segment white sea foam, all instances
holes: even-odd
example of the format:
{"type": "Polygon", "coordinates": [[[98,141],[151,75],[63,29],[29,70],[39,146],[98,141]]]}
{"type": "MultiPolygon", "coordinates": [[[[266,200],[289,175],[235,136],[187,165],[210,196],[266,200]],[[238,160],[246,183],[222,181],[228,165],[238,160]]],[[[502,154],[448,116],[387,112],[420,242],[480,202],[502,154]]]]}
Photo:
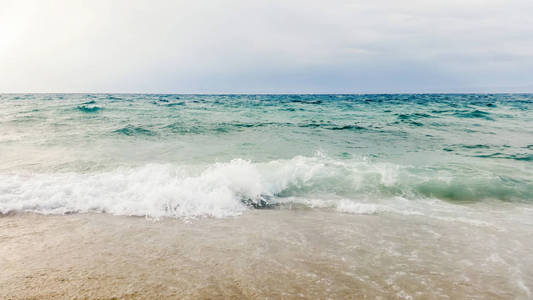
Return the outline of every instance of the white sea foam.
{"type": "Polygon", "coordinates": [[[330,159],[323,154],[310,157],[297,156],[291,159],[257,163],[239,159],[208,165],[149,164],[139,167],[124,167],[113,170],[84,173],[18,173],[0,174],[0,213],[17,212],[35,212],[47,214],[60,214],[78,212],[104,212],[113,214],[158,217],[183,217],[202,216],[223,217],[239,215],[248,209],[247,204],[260,204],[264,201],[284,205],[292,203],[314,208],[329,208],[343,213],[364,214],[390,213],[413,216],[420,215],[429,215],[441,220],[457,221],[478,226],[490,226],[491,224],[466,217],[459,218],[455,213],[466,208],[436,200],[414,196],[409,199],[402,195],[391,195],[391,191],[411,188],[401,168],[395,165],[373,163],[366,161],[346,161],[330,159]]]}
{"type": "Polygon", "coordinates": [[[0,212],[5,213],[12,211],[30,211],[44,213],[88,212],[95,211],[123,215],[174,216],[178,217],[205,215],[219,217],[236,215],[247,209],[240,200],[259,201],[260,197],[276,194],[291,184],[300,184],[312,176],[313,170],[320,166],[308,166],[298,158],[291,161],[290,166],[282,166],[275,162],[263,166],[266,171],[260,172],[258,165],[239,159],[226,163],[218,163],[207,167],[199,172],[193,167],[179,167],[167,164],[163,165],[152,164],[137,168],[122,168],[112,171],[85,174],[73,173],[31,174],[0,174],[0,212]]]}
{"type": "MultiPolygon", "coordinates": [[[[258,203],[265,198],[272,199],[281,193],[307,195],[318,189],[325,190],[368,185],[369,178],[379,184],[382,180],[388,183],[394,175],[386,175],[387,170],[378,165],[371,165],[365,162],[349,165],[339,161],[328,159],[322,155],[310,157],[297,156],[289,160],[278,160],[262,163],[254,163],[237,158],[227,163],[217,163],[207,166],[178,166],[170,164],[151,164],[135,168],[121,168],[111,171],[83,173],[0,174],[0,212],[5,213],[12,211],[27,211],[44,213],[105,212],[122,215],[134,215],[158,217],[165,216],[181,217],[202,215],[220,217],[238,215],[248,208],[242,202],[258,203]]],[[[343,210],[349,204],[341,204],[338,210],[343,210]]]]}
{"type": "Polygon", "coordinates": [[[375,214],[379,212],[387,211],[387,207],[382,205],[370,203],[366,203],[356,202],[348,200],[340,200],[336,206],[336,210],[340,212],[360,214],[375,214]]]}

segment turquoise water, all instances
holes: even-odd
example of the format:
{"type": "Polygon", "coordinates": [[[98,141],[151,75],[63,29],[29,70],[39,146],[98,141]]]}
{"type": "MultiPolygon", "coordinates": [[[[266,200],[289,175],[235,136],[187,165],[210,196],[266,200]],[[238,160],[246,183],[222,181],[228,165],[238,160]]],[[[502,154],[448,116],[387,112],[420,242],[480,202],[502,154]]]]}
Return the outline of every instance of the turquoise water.
{"type": "Polygon", "coordinates": [[[211,95],[5,94],[0,96],[0,212],[32,211],[45,213],[108,212],[113,214],[186,217],[191,216],[233,216],[260,207],[281,208],[299,206],[359,213],[376,213],[395,211],[418,212],[419,208],[450,207],[480,203],[515,203],[528,206],[533,199],[533,95],[524,94],[362,95],[211,95]]]}

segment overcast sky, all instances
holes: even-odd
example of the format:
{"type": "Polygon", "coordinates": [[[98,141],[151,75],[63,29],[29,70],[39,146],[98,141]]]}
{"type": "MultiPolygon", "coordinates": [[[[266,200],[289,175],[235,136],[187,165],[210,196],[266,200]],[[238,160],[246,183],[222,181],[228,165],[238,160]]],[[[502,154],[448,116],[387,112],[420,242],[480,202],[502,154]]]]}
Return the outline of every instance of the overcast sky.
{"type": "Polygon", "coordinates": [[[0,92],[112,92],[183,93],[329,93],[406,92],[533,92],[533,0],[528,0],[321,0],[292,1],[288,0],[187,0],[165,1],[78,0],[48,1],[0,0],[0,92]]]}

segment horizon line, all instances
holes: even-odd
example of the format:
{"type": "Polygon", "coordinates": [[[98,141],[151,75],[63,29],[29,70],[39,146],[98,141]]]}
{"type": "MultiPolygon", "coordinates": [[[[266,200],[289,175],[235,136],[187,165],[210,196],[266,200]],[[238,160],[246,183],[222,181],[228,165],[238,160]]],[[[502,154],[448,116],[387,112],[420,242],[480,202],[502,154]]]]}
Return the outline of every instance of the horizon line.
{"type": "Polygon", "coordinates": [[[237,92],[233,93],[229,92],[218,92],[208,93],[200,92],[196,93],[170,92],[0,92],[0,95],[10,95],[33,94],[64,94],[62,95],[71,94],[109,94],[132,95],[210,95],[214,96],[233,95],[308,95],[416,95],[427,94],[425,95],[468,94],[488,95],[503,94],[533,94],[533,90],[528,92],[359,92],[345,93],[305,92],[274,93],[247,93],[237,92]]]}

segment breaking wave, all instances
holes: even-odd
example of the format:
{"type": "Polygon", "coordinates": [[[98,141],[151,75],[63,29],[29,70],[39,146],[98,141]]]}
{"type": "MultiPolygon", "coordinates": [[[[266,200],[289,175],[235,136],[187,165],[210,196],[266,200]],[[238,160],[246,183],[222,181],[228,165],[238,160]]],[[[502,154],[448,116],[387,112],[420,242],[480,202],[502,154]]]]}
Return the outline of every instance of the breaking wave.
{"type": "Polygon", "coordinates": [[[319,154],[311,157],[297,156],[291,159],[256,163],[241,159],[235,159],[228,162],[203,165],[148,164],[140,167],[126,167],[113,170],[88,173],[16,173],[0,175],[0,213],[21,212],[35,212],[49,214],[100,212],[122,215],[161,217],[188,217],[201,216],[224,217],[238,215],[251,208],[299,205],[308,207],[331,208],[341,212],[368,214],[399,211],[408,208],[417,207],[412,203],[433,203],[430,201],[481,201],[485,199],[512,201],[526,201],[533,198],[533,185],[527,181],[519,182],[498,176],[488,176],[474,179],[454,174],[384,163],[377,163],[364,160],[336,160],[319,154]]]}

